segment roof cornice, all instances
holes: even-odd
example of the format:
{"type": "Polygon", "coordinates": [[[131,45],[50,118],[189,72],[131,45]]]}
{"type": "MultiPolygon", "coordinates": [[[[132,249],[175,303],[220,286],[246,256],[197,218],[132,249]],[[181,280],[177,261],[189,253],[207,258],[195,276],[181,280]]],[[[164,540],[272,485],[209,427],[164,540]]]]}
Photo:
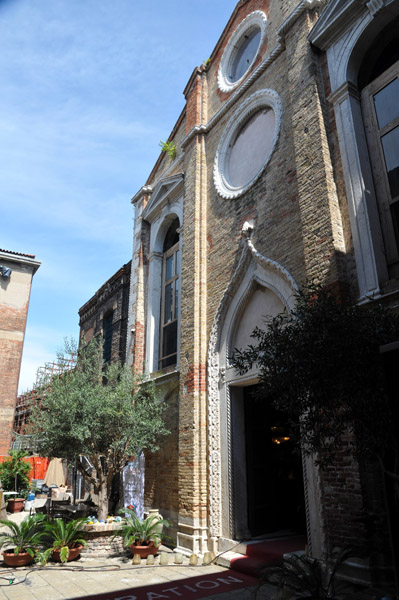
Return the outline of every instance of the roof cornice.
{"type": "Polygon", "coordinates": [[[9,262],[23,266],[32,268],[34,274],[41,265],[41,261],[36,260],[34,256],[25,255],[18,253],[9,252],[4,250],[0,250],[0,262],[5,261],[9,262]]]}

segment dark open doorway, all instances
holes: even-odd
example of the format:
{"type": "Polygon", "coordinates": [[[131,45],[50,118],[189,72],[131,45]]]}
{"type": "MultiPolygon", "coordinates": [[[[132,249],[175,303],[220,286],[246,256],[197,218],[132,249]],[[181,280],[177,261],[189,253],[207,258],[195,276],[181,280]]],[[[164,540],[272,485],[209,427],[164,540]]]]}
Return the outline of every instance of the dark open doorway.
{"type": "Polygon", "coordinates": [[[265,398],[259,397],[259,386],[243,387],[243,409],[245,424],[245,442],[247,485],[247,505],[248,529],[252,537],[280,530],[287,530],[305,535],[306,529],[302,463],[301,456],[294,451],[286,416],[276,411],[265,398]]]}

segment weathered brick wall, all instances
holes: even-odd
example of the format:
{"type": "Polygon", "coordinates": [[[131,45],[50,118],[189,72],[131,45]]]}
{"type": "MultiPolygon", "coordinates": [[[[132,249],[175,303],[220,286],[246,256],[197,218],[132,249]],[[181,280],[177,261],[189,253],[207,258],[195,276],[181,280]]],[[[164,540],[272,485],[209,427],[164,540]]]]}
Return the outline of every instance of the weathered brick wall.
{"type": "MultiPolygon", "coordinates": [[[[169,503],[183,521],[206,524],[208,520],[207,354],[210,333],[216,312],[238,260],[241,229],[245,220],[253,220],[255,225],[252,240],[258,252],[284,266],[300,286],[312,281],[357,295],[357,283],[352,240],[333,110],[328,100],[330,88],[325,56],[311,48],[307,37],[318,16],[317,10],[305,10],[281,29],[284,21],[300,3],[294,0],[242,0],[237,6],[211,57],[210,65],[195,69],[185,90],[186,100],[185,118],[179,121],[175,134],[181,143],[183,132],[189,136],[183,143],[184,154],[174,163],[165,157],[158,162],[149,179],[152,187],[166,174],[184,170],[184,214],[182,232],[179,393],[175,428],[160,454],[147,459],[146,505],[161,508],[169,503]],[[283,107],[282,123],[277,144],[268,164],[256,182],[246,193],[235,199],[224,199],[217,193],[213,180],[214,161],[221,137],[234,111],[255,92],[263,89],[278,91],[283,107]],[[249,76],[265,58],[274,54],[268,65],[251,85],[227,94],[217,89],[217,73],[224,50],[233,31],[248,14],[259,9],[268,15],[267,38],[249,76]],[[229,110],[218,119],[211,119],[229,101],[229,110]],[[208,130],[188,135],[198,125],[208,125],[208,130]],[[165,463],[172,475],[168,480],[163,473],[165,463]],[[172,453],[178,454],[178,462],[171,464],[172,453]]],[[[347,539],[366,543],[374,534],[364,524],[364,500],[370,490],[365,484],[367,471],[343,447],[332,466],[323,473],[322,498],[324,524],[330,546],[347,539]]],[[[135,245],[137,263],[136,350],[139,364],[143,364],[145,350],[146,254],[147,242],[141,230],[141,239],[135,245]]],[[[136,242],[140,237],[136,228],[136,242]]]]}
{"type": "Polygon", "coordinates": [[[373,582],[383,585],[392,579],[392,560],[390,536],[387,518],[383,476],[380,468],[376,461],[366,457],[357,457],[352,446],[353,438],[347,435],[339,451],[335,453],[333,461],[321,469],[321,473],[326,542],[329,552],[335,548],[350,547],[354,556],[364,559],[373,574],[373,582]]]}
{"type": "Polygon", "coordinates": [[[146,511],[152,508],[158,508],[163,517],[170,519],[171,525],[170,535],[175,535],[178,515],[178,459],[179,451],[178,430],[179,408],[178,396],[176,392],[172,392],[164,400],[167,406],[164,414],[166,426],[171,434],[162,439],[160,445],[160,450],[154,454],[146,452],[145,492],[144,503],[146,511]]]}
{"type": "Polygon", "coordinates": [[[79,311],[80,321],[80,337],[84,336],[86,343],[93,337],[103,333],[103,319],[112,312],[112,328],[111,361],[125,361],[126,353],[127,329],[129,305],[129,294],[131,265],[131,261],[116,272],[95,294],[79,311]]]}
{"type": "Polygon", "coordinates": [[[0,278],[0,455],[7,455],[10,447],[18,385],[26,322],[33,272],[33,268],[2,259],[1,264],[13,270],[9,279],[0,278]]]}

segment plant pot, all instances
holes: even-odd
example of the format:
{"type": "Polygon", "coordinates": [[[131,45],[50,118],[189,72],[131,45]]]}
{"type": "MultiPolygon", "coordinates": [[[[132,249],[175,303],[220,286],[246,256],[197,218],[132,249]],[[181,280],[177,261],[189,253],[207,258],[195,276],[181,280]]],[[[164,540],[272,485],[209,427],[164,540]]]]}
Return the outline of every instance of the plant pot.
{"type": "Polygon", "coordinates": [[[28,552],[20,552],[19,554],[15,554],[13,549],[9,550],[6,550],[2,552],[4,562],[8,566],[14,567],[18,567],[28,565],[32,563],[34,559],[28,552]]]}
{"type": "Polygon", "coordinates": [[[130,549],[133,555],[135,554],[139,554],[141,558],[147,558],[150,554],[155,555],[158,553],[159,545],[155,545],[154,542],[150,541],[148,545],[142,545],[144,546],[133,544],[130,545],[130,549]]]}
{"type": "MultiPolygon", "coordinates": [[[[69,555],[67,561],[68,562],[75,560],[79,556],[83,546],[82,544],[78,544],[74,546],[69,548],[69,555]]],[[[51,555],[52,559],[57,562],[61,562],[60,554],[60,550],[52,550],[51,555]]]]}
{"type": "Polygon", "coordinates": [[[24,506],[24,502],[25,502],[24,498],[15,498],[13,499],[9,499],[8,502],[7,508],[8,512],[13,513],[21,512],[24,506]]]}

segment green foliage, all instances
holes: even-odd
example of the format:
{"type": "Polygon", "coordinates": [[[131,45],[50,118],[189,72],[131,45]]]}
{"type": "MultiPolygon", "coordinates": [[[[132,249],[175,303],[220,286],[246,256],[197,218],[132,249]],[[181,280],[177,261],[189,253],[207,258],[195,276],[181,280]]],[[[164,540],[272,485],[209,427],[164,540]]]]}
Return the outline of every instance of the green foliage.
{"type": "Polygon", "coordinates": [[[121,536],[125,547],[128,547],[134,543],[138,545],[148,545],[149,542],[153,541],[156,546],[160,544],[160,542],[167,537],[160,531],[163,525],[169,526],[169,522],[165,519],[161,519],[155,515],[153,515],[143,520],[138,517],[134,511],[128,508],[120,509],[120,513],[129,515],[115,534],[115,536],[121,536]]]}
{"type": "Polygon", "coordinates": [[[356,448],[358,452],[372,454],[382,458],[397,447],[390,405],[384,391],[385,383],[383,365],[379,350],[380,346],[399,339],[399,318],[379,305],[361,306],[340,302],[332,292],[312,289],[298,293],[296,306],[292,314],[281,314],[267,322],[267,328],[263,330],[256,328],[252,335],[256,343],[243,350],[234,350],[232,363],[241,374],[256,365],[260,371],[260,395],[289,416],[292,429],[306,453],[322,451],[324,457],[340,446],[348,431],[356,434],[356,448]]]}
{"type": "Polygon", "coordinates": [[[177,149],[176,145],[174,141],[160,141],[159,145],[160,145],[162,152],[165,152],[173,161],[176,157],[177,153],[177,149]]]}
{"type": "MultiPolygon", "coordinates": [[[[153,452],[159,449],[159,439],[168,433],[163,420],[164,403],[158,399],[153,381],[145,383],[137,379],[130,368],[116,363],[103,365],[102,339],[94,339],[79,351],[76,367],[62,375],[41,379],[41,407],[32,407],[31,427],[36,443],[36,449],[43,456],[66,458],[71,461],[80,455],[88,457],[96,468],[96,474],[81,473],[95,486],[95,492],[107,499],[111,491],[111,482],[114,474],[121,471],[129,456],[137,454],[144,449],[153,452]]],[[[58,363],[62,365],[65,352],[71,354],[77,351],[76,344],[66,343],[65,350],[58,356],[58,363]]],[[[107,507],[100,502],[101,518],[106,518],[107,507]]]]}
{"type": "Polygon", "coordinates": [[[343,549],[335,554],[331,561],[326,565],[305,555],[300,556],[294,555],[286,558],[279,563],[266,566],[260,573],[260,585],[267,583],[277,584],[280,594],[285,598],[295,598],[299,597],[314,600],[336,600],[353,599],[357,598],[354,586],[340,580],[337,576],[343,564],[351,555],[350,549],[343,549]]]}
{"type": "Polygon", "coordinates": [[[0,521],[1,525],[8,528],[0,533],[0,546],[9,545],[14,546],[14,553],[18,554],[22,552],[27,552],[32,556],[34,556],[38,547],[42,542],[44,531],[43,522],[46,516],[37,514],[38,515],[29,516],[19,524],[13,521],[3,520],[0,521]]]}
{"type": "Polygon", "coordinates": [[[81,529],[86,519],[82,518],[70,521],[66,523],[61,519],[56,519],[52,521],[48,521],[45,526],[45,531],[52,540],[52,544],[41,557],[40,556],[42,564],[46,562],[50,553],[55,550],[60,552],[60,558],[61,562],[67,562],[69,555],[69,550],[79,544],[86,546],[87,544],[84,538],[84,533],[81,529]]]}
{"type": "Polygon", "coordinates": [[[0,464],[0,479],[2,484],[3,490],[12,491],[10,490],[17,491],[20,495],[24,496],[29,489],[30,485],[29,475],[31,471],[31,465],[22,459],[27,455],[23,450],[16,450],[14,451],[10,451],[10,456],[0,464]]]}

